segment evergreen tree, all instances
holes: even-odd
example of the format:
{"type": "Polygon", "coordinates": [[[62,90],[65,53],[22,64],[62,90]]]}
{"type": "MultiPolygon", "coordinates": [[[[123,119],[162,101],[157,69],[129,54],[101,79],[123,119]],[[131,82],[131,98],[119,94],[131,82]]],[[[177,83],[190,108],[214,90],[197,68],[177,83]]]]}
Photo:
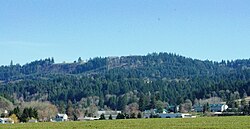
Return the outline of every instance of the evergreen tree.
{"type": "Polygon", "coordinates": [[[29,107],[31,108],[26,108],[28,107],[24,108],[23,112],[20,118],[21,123],[22,122],[26,122],[30,119],[33,118],[38,119],[38,113],[36,109],[29,107]]]}
{"type": "Polygon", "coordinates": [[[140,111],[137,116],[137,118],[142,118],[142,115],[140,111]]]}
{"type": "Polygon", "coordinates": [[[54,61],[54,60],[53,56],[51,60],[52,64],[56,63],[54,61]]]}
{"type": "Polygon", "coordinates": [[[144,95],[141,95],[139,99],[139,103],[138,101],[139,105],[139,109],[140,111],[144,111],[146,108],[146,99],[144,95]]]}
{"type": "Polygon", "coordinates": [[[117,117],[115,118],[118,119],[124,119],[125,117],[125,115],[121,113],[118,113],[117,117]]]}
{"type": "Polygon", "coordinates": [[[13,64],[13,60],[11,60],[10,65],[12,68],[13,64]]]}
{"type": "Polygon", "coordinates": [[[162,113],[164,108],[164,103],[162,101],[158,100],[157,102],[156,100],[155,107],[156,108],[158,113],[162,113]]]}
{"type": "Polygon", "coordinates": [[[100,97],[99,102],[99,104],[98,104],[100,108],[104,108],[104,98],[102,97],[100,97]]]}
{"type": "Polygon", "coordinates": [[[16,107],[11,111],[9,112],[9,116],[12,116],[10,115],[15,114],[19,120],[21,117],[21,112],[19,106],[18,106],[16,107]]]}
{"type": "Polygon", "coordinates": [[[20,121],[23,122],[27,122],[29,117],[29,109],[28,108],[24,108],[23,113],[22,113],[20,121]]]}
{"type": "Polygon", "coordinates": [[[99,119],[100,120],[105,120],[106,119],[104,114],[102,113],[99,119]]]}
{"type": "Polygon", "coordinates": [[[211,109],[209,109],[210,107],[209,108],[209,103],[207,103],[203,105],[203,113],[207,112],[211,109]]]}
{"type": "Polygon", "coordinates": [[[73,119],[74,121],[78,120],[77,114],[74,112],[73,115],[73,119]]]}
{"type": "Polygon", "coordinates": [[[132,113],[130,117],[130,118],[135,119],[136,118],[136,114],[134,113],[132,113]]]}
{"type": "Polygon", "coordinates": [[[126,105],[127,105],[127,95],[123,95],[125,96],[119,97],[118,102],[118,104],[117,109],[120,110],[124,110],[126,105]]]}
{"type": "Polygon", "coordinates": [[[68,103],[66,111],[66,113],[69,117],[69,118],[73,119],[74,118],[73,113],[74,115],[74,110],[72,102],[69,100],[68,103]]]}
{"type": "Polygon", "coordinates": [[[113,119],[111,114],[110,113],[109,120],[112,120],[113,119]]]}
{"type": "Polygon", "coordinates": [[[82,60],[80,56],[78,59],[78,63],[82,63],[82,60]]]}
{"type": "Polygon", "coordinates": [[[151,98],[150,105],[149,105],[151,109],[155,109],[156,103],[155,97],[153,95],[151,98]]]}

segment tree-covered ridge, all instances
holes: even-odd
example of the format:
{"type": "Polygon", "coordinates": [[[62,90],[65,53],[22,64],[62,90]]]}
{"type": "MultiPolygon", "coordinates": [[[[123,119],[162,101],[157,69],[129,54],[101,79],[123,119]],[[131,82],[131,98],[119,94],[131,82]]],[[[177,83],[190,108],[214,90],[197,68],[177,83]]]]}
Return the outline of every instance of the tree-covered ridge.
{"type": "Polygon", "coordinates": [[[99,108],[103,108],[107,107],[111,109],[125,110],[126,105],[134,106],[138,104],[141,110],[149,109],[163,104],[163,102],[171,105],[175,105],[183,103],[189,98],[193,103],[198,99],[213,97],[219,97],[228,102],[250,95],[250,59],[230,61],[215,62],[209,61],[204,61],[188,58],[174,54],[164,53],[154,53],[143,56],[132,56],[97,58],[93,58],[86,62],[79,59],[73,63],[66,63],[58,64],[54,63],[54,59],[48,59],[31,62],[22,66],[20,65],[1,66],[0,69],[0,94],[14,103],[14,101],[32,101],[36,100],[43,101],[49,101],[57,105],[62,112],[69,100],[80,107],[88,107],[94,104],[99,108]]]}
{"type": "Polygon", "coordinates": [[[22,66],[18,64],[14,66],[12,62],[9,66],[0,66],[0,80],[8,80],[21,78],[25,78],[30,75],[51,74],[83,74],[87,75],[98,74],[115,74],[115,73],[126,76],[144,77],[153,78],[188,78],[198,76],[211,76],[230,73],[244,70],[250,68],[250,60],[241,60],[216,62],[208,61],[203,61],[195,59],[188,58],[181,56],[169,53],[154,53],[144,56],[133,56],[111,57],[101,58],[99,57],[91,59],[86,62],[82,61],[80,58],[73,63],[67,63],[55,64],[53,58],[49,58],[44,60],[39,60],[28,63],[22,66]]]}

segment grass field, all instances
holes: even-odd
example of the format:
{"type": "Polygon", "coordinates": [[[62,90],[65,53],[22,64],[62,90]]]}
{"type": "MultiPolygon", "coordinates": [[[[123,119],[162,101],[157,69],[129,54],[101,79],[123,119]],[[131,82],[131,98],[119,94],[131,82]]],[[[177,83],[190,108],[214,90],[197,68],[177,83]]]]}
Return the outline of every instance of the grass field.
{"type": "Polygon", "coordinates": [[[183,119],[179,118],[173,119],[146,119],[114,120],[106,120],[100,121],[102,120],[94,121],[87,121],[67,122],[63,122],[51,123],[53,122],[45,123],[34,123],[6,124],[0,125],[0,128],[7,129],[5,128],[18,129],[72,129],[77,129],[81,128],[92,129],[143,129],[164,129],[169,128],[174,129],[172,128],[185,129],[191,128],[204,129],[216,128],[233,129],[237,128],[239,129],[250,128],[250,117],[246,116],[243,116],[239,117],[211,117],[189,118],[183,119]]]}

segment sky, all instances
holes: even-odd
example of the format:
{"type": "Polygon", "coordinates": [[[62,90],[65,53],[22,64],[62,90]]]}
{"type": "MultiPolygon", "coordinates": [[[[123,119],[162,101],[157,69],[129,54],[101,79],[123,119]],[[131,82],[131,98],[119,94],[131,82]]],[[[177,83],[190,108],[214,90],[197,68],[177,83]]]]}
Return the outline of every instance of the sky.
{"type": "Polygon", "coordinates": [[[139,55],[144,55],[155,52],[165,52],[174,53],[188,57],[203,60],[222,61],[220,60],[250,59],[250,0],[0,0],[0,65],[9,65],[12,59],[14,63],[25,64],[32,61],[52,57],[59,63],[64,62],[72,62],[76,60],[80,57],[85,60],[96,57],[139,55]]]}

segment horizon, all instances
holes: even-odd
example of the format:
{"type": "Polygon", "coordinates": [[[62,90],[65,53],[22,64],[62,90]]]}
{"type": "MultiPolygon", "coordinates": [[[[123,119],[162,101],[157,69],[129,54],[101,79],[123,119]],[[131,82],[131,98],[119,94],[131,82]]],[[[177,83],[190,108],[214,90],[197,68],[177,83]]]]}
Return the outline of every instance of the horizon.
{"type": "Polygon", "coordinates": [[[188,1],[183,0],[177,1],[172,0],[168,1],[161,0],[157,1],[145,1],[135,0],[117,1],[113,0],[103,1],[94,1],[88,0],[84,1],[78,0],[73,1],[61,0],[33,0],[29,1],[19,0],[14,0],[10,1],[0,1],[0,32],[1,36],[0,40],[1,54],[0,66],[5,65],[9,65],[11,61],[22,65],[37,60],[54,57],[56,63],[60,63],[64,62],[70,63],[75,61],[80,57],[85,60],[96,57],[122,56],[137,55],[146,55],[154,52],[158,53],[162,52],[173,53],[189,58],[202,60],[206,60],[219,62],[225,60],[249,59],[250,37],[250,9],[248,6],[250,2],[246,0],[238,1],[215,0],[205,1],[192,0],[188,1]]]}
{"type": "Polygon", "coordinates": [[[135,56],[147,56],[149,54],[158,53],[156,54],[163,53],[174,54],[178,56],[181,56],[186,58],[190,58],[194,60],[207,61],[217,62],[219,63],[223,61],[229,61],[244,60],[250,60],[250,58],[235,59],[229,60],[225,60],[223,59],[219,61],[210,60],[206,59],[205,60],[199,59],[194,58],[181,55],[176,53],[160,52],[150,52],[152,53],[148,53],[143,55],[129,55],[113,56],[101,56],[91,57],[87,59],[81,57],[78,57],[71,61],[63,61],[59,62],[55,60],[57,59],[53,57],[48,57],[32,60],[27,62],[23,64],[18,63],[13,60],[11,60],[9,64],[0,64],[0,66],[10,66],[11,63],[13,63],[13,65],[19,65],[24,66],[22,65],[28,64],[32,62],[42,60],[49,59],[53,59],[55,64],[69,64],[73,63],[79,59],[80,58],[82,59],[82,61],[86,62],[92,59],[97,58],[101,58],[116,57],[120,57],[118,58],[122,57],[135,56]]]}

